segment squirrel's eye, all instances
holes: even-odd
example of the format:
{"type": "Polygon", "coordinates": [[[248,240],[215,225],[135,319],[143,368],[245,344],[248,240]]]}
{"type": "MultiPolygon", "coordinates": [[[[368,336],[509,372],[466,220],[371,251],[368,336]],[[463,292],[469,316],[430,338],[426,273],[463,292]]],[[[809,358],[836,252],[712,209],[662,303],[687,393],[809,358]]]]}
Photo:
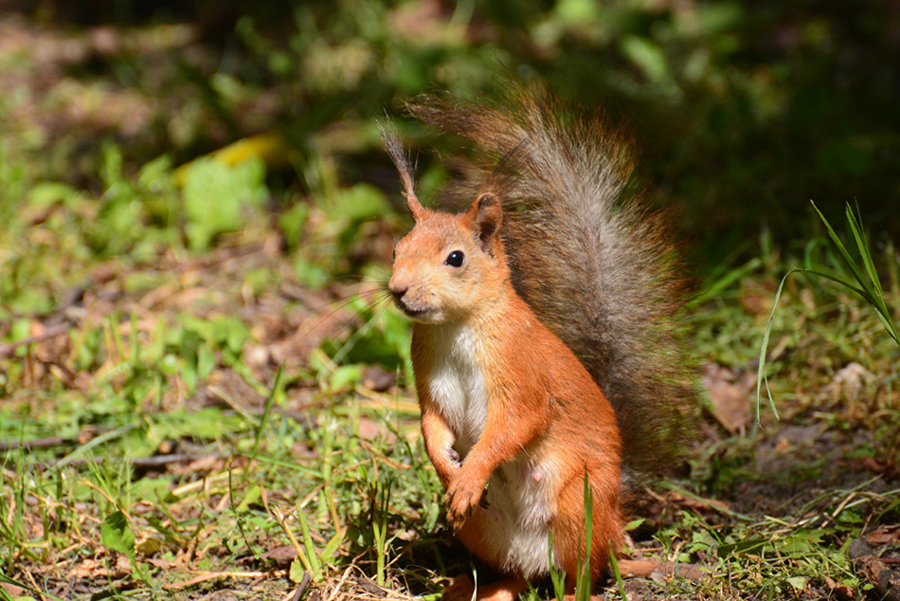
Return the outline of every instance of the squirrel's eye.
{"type": "Polygon", "coordinates": [[[450,253],[444,263],[453,267],[459,267],[463,265],[464,259],[464,252],[456,250],[450,253]]]}

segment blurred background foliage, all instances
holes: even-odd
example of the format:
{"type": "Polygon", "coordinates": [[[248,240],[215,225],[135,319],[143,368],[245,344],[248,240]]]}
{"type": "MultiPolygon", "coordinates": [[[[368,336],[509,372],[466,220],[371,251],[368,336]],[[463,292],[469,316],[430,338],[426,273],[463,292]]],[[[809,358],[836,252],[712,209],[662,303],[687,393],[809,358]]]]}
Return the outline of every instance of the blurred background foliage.
{"type": "MultiPolygon", "coordinates": [[[[900,103],[900,3],[893,1],[834,1],[558,0],[419,1],[355,0],[301,2],[213,0],[142,2],[115,0],[15,2],[0,3],[27,31],[53,31],[52,41],[31,50],[30,59],[55,86],[15,85],[24,68],[12,53],[3,58],[9,92],[0,103],[2,123],[20,135],[2,145],[6,183],[12,182],[10,155],[42,154],[40,177],[106,190],[97,175],[112,142],[128,174],[163,154],[175,166],[247,137],[264,134],[248,152],[265,159],[270,186],[282,212],[308,197],[353,204],[367,217],[385,209],[387,198],[397,207],[396,180],[380,148],[373,121],[386,113],[401,116],[403,99],[440,88],[464,96],[497,94],[498,75],[506,69],[524,78],[540,77],[565,101],[590,107],[602,105],[615,122],[627,123],[641,154],[642,176],[662,202],[677,205],[701,270],[750,246],[762,227],[782,243],[823,233],[808,201],[814,200],[825,215],[837,215],[847,201],[857,201],[877,244],[900,231],[900,103]],[[66,126],[67,120],[90,120],[92,136],[66,126]],[[385,198],[362,181],[390,191],[385,198]]],[[[420,164],[426,190],[442,178],[429,147],[448,152],[454,143],[410,124],[403,128],[414,147],[423,147],[420,164]]],[[[216,224],[186,226],[189,246],[200,249],[218,232],[216,224]]],[[[202,220],[188,205],[201,203],[201,183],[184,189],[187,220],[202,220]]],[[[142,219],[167,219],[165,208],[149,206],[142,219]]],[[[251,187],[258,176],[236,176],[251,187]]]]}

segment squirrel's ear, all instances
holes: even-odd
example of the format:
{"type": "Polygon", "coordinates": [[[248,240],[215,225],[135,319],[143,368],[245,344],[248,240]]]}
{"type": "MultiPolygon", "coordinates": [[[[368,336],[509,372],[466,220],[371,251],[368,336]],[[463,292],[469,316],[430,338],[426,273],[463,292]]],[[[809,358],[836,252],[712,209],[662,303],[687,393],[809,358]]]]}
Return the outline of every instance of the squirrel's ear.
{"type": "Polygon", "coordinates": [[[482,250],[493,256],[496,244],[499,239],[499,232],[502,221],[502,209],[498,199],[493,193],[483,193],[475,200],[468,211],[467,217],[470,221],[474,230],[477,234],[482,250]]]}

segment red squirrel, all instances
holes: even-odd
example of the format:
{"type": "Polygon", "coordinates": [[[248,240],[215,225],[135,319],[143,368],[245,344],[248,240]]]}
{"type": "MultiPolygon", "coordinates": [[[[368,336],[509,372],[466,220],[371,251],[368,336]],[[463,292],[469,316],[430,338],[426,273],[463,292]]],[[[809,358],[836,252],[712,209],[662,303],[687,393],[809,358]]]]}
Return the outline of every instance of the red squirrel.
{"type": "MultiPolygon", "coordinates": [[[[542,87],[513,84],[506,105],[481,105],[449,97],[424,97],[407,105],[414,116],[472,141],[488,160],[462,166],[463,177],[451,185],[444,199],[467,208],[458,214],[424,208],[416,196],[411,167],[396,136],[384,135],[387,149],[399,171],[415,227],[397,243],[389,289],[397,306],[413,320],[412,357],[426,450],[446,491],[447,519],[461,541],[478,557],[508,576],[476,591],[478,599],[514,599],[528,588],[528,581],[549,574],[548,540],[552,531],[552,563],[566,574],[567,592],[574,591],[578,565],[585,555],[585,475],[593,492],[590,580],[595,583],[624,539],[624,498],[630,476],[652,469],[654,462],[666,464],[682,438],[692,399],[686,362],[679,360],[678,313],[683,285],[663,215],[649,211],[629,182],[633,168],[626,142],[597,116],[568,117],[542,87]]],[[[446,598],[471,599],[472,583],[460,579],[445,592],[446,598]]]]}

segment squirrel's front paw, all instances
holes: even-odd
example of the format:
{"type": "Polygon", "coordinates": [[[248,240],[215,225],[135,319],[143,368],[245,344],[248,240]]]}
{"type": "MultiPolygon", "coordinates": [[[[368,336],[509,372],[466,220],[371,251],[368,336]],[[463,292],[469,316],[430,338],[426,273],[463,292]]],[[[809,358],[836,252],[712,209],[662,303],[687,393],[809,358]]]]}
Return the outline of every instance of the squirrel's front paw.
{"type": "Polygon", "coordinates": [[[459,530],[468,516],[472,514],[478,505],[483,493],[484,483],[474,478],[467,478],[462,473],[450,485],[445,496],[445,502],[448,508],[447,519],[454,530],[459,530]]]}

